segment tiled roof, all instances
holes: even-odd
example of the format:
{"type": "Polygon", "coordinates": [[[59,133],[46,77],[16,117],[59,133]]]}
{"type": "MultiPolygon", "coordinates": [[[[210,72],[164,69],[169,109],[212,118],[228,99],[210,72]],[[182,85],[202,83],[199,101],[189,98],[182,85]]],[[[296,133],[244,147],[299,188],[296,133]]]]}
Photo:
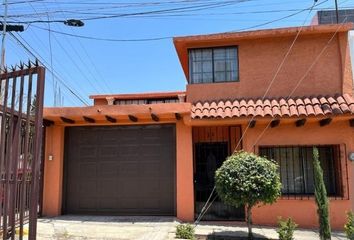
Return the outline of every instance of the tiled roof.
{"type": "Polygon", "coordinates": [[[266,100],[259,99],[247,100],[243,99],[231,101],[230,100],[224,101],[198,102],[192,105],[192,118],[196,119],[207,118],[221,118],[244,117],[267,117],[265,116],[274,117],[288,117],[311,116],[316,116],[344,114],[354,114],[354,98],[348,94],[338,95],[334,97],[323,96],[313,97],[291,98],[287,99],[283,98],[273,99],[264,99],[266,100]]]}

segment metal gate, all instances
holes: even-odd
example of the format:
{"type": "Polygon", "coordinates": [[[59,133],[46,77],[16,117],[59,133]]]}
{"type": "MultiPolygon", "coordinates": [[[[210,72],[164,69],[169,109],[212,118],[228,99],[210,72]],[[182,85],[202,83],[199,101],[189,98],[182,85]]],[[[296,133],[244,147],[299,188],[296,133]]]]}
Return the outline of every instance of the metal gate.
{"type": "Polygon", "coordinates": [[[44,83],[45,69],[36,63],[29,62],[27,66],[21,63],[19,67],[15,67],[1,71],[0,88],[0,191],[0,235],[3,240],[8,239],[23,239],[24,231],[24,225],[28,224],[28,239],[36,239],[37,215],[39,208],[38,202],[39,194],[39,178],[42,137],[43,107],[44,83]]]}

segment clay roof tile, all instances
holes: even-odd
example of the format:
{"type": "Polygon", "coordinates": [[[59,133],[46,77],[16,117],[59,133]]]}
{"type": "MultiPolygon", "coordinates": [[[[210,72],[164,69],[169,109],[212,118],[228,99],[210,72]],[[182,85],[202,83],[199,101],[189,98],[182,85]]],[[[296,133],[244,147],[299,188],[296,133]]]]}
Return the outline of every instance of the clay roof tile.
{"type": "Polygon", "coordinates": [[[240,113],[239,112],[239,116],[247,116],[247,110],[246,106],[242,105],[239,109],[240,113]]]}
{"type": "Polygon", "coordinates": [[[328,97],[327,100],[328,101],[330,105],[337,103],[337,101],[332,97],[328,97]]]}
{"type": "Polygon", "coordinates": [[[297,106],[301,106],[300,105],[304,106],[305,105],[304,101],[300,98],[297,98],[299,99],[295,99],[297,100],[295,101],[297,106]]]}
{"type": "Polygon", "coordinates": [[[239,103],[240,108],[241,107],[243,106],[247,107],[247,103],[246,100],[242,99],[239,103]]]}
{"type": "Polygon", "coordinates": [[[232,112],[231,108],[227,107],[226,106],[224,113],[224,118],[231,118],[232,116],[232,112]]]}
{"type": "Polygon", "coordinates": [[[218,107],[217,110],[217,117],[222,118],[224,118],[224,109],[220,107],[218,107]]]}
{"type": "Polygon", "coordinates": [[[259,99],[256,101],[256,105],[259,106],[263,106],[263,101],[260,99],[259,99]]]}
{"type": "Polygon", "coordinates": [[[253,105],[249,105],[247,108],[247,115],[250,116],[254,116],[255,114],[255,106],[253,105]]]}
{"type": "Polygon", "coordinates": [[[322,103],[321,107],[323,111],[323,112],[325,115],[333,113],[332,112],[332,110],[329,104],[327,103],[323,104],[322,103]]]}
{"type": "Polygon", "coordinates": [[[320,104],[320,102],[318,98],[314,97],[310,99],[312,100],[311,101],[313,105],[318,104],[320,104]]]}
{"type": "Polygon", "coordinates": [[[297,110],[297,107],[293,104],[291,105],[290,105],[289,109],[290,115],[291,117],[295,116],[299,116],[299,114],[297,110]]]}
{"type": "Polygon", "coordinates": [[[305,106],[306,110],[308,116],[312,115],[316,115],[315,112],[313,105],[308,104],[305,106]]]}
{"type": "Polygon", "coordinates": [[[283,98],[282,97],[279,101],[280,107],[285,105],[288,106],[288,105],[287,101],[283,98]]]}
{"type": "Polygon", "coordinates": [[[309,98],[305,98],[303,101],[305,105],[312,105],[312,103],[310,99],[309,98]]]}
{"type": "Polygon", "coordinates": [[[230,108],[230,110],[233,106],[231,101],[227,100],[225,103],[225,109],[228,108],[230,108]]]}
{"type": "Polygon", "coordinates": [[[273,113],[270,106],[269,105],[265,105],[264,108],[264,116],[268,116],[266,115],[270,116],[273,116],[273,113]]]}
{"type": "Polygon", "coordinates": [[[263,113],[263,109],[261,105],[257,105],[255,111],[255,116],[259,116],[263,117],[264,115],[263,113]]]}
{"type": "Polygon", "coordinates": [[[319,96],[321,97],[299,98],[286,100],[282,98],[278,101],[275,99],[266,99],[263,103],[261,99],[253,100],[248,100],[242,99],[239,101],[236,100],[232,102],[229,100],[225,102],[223,101],[203,102],[198,102],[193,105],[192,104],[191,113],[192,118],[227,118],[244,116],[248,117],[257,116],[263,117],[268,116],[288,117],[308,116],[312,115],[316,116],[321,115],[354,113],[354,98],[348,94],[342,96],[338,95],[334,97],[327,97],[319,96]]]}
{"type": "Polygon", "coordinates": [[[240,115],[239,109],[237,107],[233,107],[232,110],[232,117],[239,117],[240,115]]]}
{"type": "Polygon", "coordinates": [[[271,107],[271,103],[270,100],[266,99],[263,101],[263,105],[264,107],[267,106],[271,107]]]}
{"type": "Polygon", "coordinates": [[[240,105],[239,101],[238,100],[234,100],[236,101],[233,101],[232,105],[235,107],[239,107],[240,105]]]}
{"type": "Polygon", "coordinates": [[[338,114],[342,114],[343,113],[340,108],[340,106],[336,103],[335,103],[331,105],[332,111],[332,113],[338,115],[338,114]]]}
{"type": "Polygon", "coordinates": [[[307,116],[307,112],[304,105],[301,104],[297,106],[298,115],[301,116],[307,116]]]}
{"type": "Polygon", "coordinates": [[[289,106],[296,105],[295,101],[293,100],[295,99],[289,98],[291,99],[287,99],[289,100],[287,101],[289,106]]]}

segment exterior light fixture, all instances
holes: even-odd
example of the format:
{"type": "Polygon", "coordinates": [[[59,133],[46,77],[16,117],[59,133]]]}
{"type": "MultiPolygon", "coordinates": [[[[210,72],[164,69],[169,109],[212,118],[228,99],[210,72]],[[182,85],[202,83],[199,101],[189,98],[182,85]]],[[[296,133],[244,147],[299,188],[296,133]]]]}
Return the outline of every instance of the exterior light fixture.
{"type": "Polygon", "coordinates": [[[65,21],[64,20],[64,24],[68,26],[76,27],[80,27],[84,26],[84,22],[80,21],[82,20],[74,19],[69,19],[65,21]]]}

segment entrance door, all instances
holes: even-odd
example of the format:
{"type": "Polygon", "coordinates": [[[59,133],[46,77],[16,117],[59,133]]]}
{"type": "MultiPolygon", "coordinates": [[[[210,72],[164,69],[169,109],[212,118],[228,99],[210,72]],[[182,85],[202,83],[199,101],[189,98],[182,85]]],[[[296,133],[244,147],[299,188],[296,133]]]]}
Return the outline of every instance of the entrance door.
{"type": "MultiPolygon", "coordinates": [[[[222,164],[229,154],[229,146],[228,142],[216,142],[206,143],[194,143],[195,159],[195,176],[194,174],[195,182],[195,218],[197,218],[210,195],[213,189],[215,183],[214,178],[215,172],[222,164]]],[[[211,200],[215,199],[213,203],[201,220],[244,220],[244,207],[236,208],[228,206],[221,202],[221,201],[214,190],[211,200]]]]}

